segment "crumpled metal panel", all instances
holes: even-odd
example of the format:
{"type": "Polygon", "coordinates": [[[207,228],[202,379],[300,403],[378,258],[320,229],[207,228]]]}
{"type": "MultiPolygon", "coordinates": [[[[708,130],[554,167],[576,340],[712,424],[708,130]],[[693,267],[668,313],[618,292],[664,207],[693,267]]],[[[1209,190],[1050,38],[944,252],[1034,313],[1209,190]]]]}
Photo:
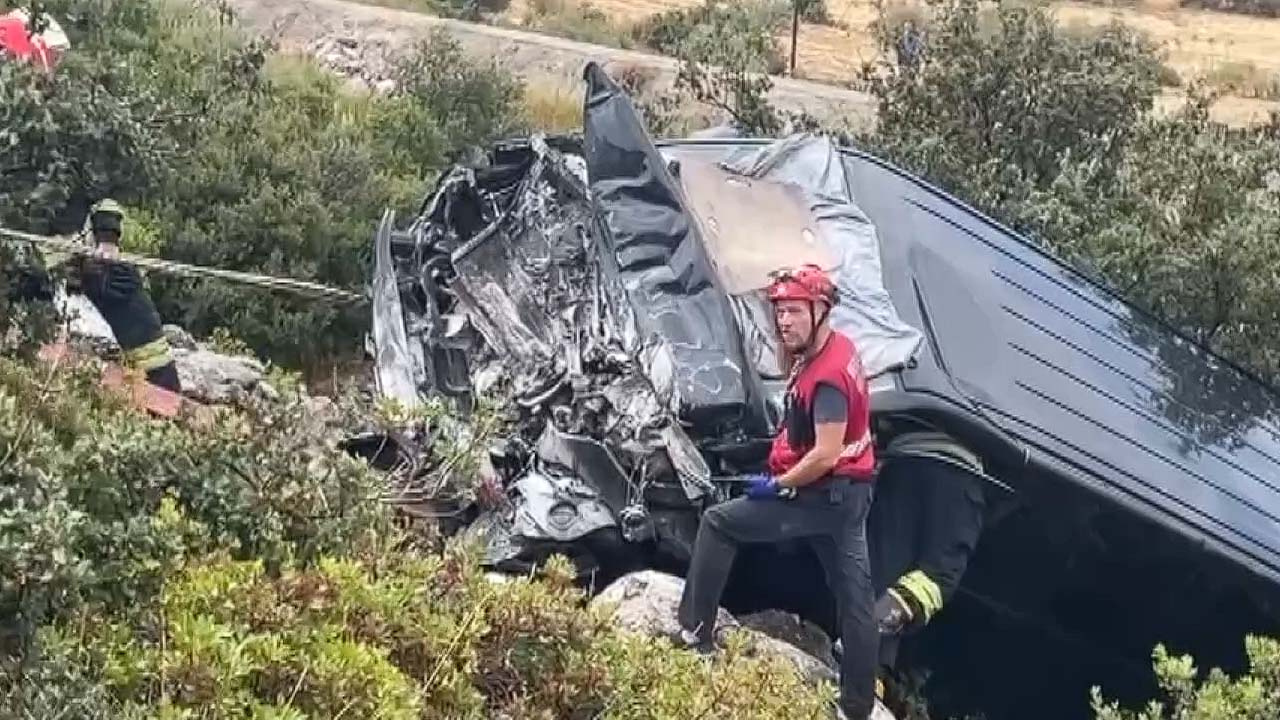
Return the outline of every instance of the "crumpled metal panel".
{"type": "MultiPolygon", "coordinates": [[[[887,288],[882,272],[881,234],[859,205],[846,174],[843,153],[827,138],[800,134],[771,142],[745,141],[741,144],[673,144],[662,147],[663,158],[678,165],[716,163],[723,169],[741,177],[793,186],[801,192],[819,235],[836,259],[831,269],[840,294],[840,304],[832,314],[833,326],[850,336],[858,347],[868,374],[873,377],[912,364],[924,345],[923,332],[903,320],[887,288]]],[[[763,294],[752,292],[733,296],[749,359],[764,378],[772,378],[773,368],[769,358],[776,353],[777,338],[763,294]]],[[[811,259],[798,252],[796,262],[811,259]]]]}
{"type": "Polygon", "coordinates": [[[516,482],[516,488],[523,500],[518,506],[512,528],[513,534],[523,539],[570,542],[597,530],[617,525],[608,507],[598,500],[595,491],[586,483],[575,476],[555,476],[533,470],[516,482]]]}
{"type": "Polygon", "coordinates": [[[923,333],[901,319],[883,280],[878,235],[875,226],[858,206],[849,188],[841,155],[829,138],[806,135],[793,135],[761,148],[742,148],[726,157],[721,164],[724,168],[747,177],[770,180],[796,186],[802,190],[820,233],[829,249],[837,255],[833,273],[840,296],[839,303],[832,313],[832,326],[850,336],[857,346],[868,375],[872,376],[908,365],[923,343],[923,333]]]}
{"type": "Polygon", "coordinates": [[[699,230],[689,214],[679,188],[626,95],[596,62],[586,67],[588,89],[584,116],[585,152],[593,197],[608,258],[634,312],[639,339],[650,362],[670,361],[672,410],[695,426],[713,431],[730,426],[763,432],[763,406],[754,373],[744,371],[747,365],[729,300],[706,253],[699,230]]]}
{"type": "Polygon", "coordinates": [[[378,388],[383,395],[398,400],[405,408],[413,408],[421,404],[417,388],[423,380],[422,374],[426,366],[420,344],[410,345],[406,332],[404,310],[400,300],[399,288],[391,252],[391,236],[394,215],[389,210],[384,215],[376,235],[374,253],[375,264],[372,288],[372,329],[375,372],[378,388]]]}

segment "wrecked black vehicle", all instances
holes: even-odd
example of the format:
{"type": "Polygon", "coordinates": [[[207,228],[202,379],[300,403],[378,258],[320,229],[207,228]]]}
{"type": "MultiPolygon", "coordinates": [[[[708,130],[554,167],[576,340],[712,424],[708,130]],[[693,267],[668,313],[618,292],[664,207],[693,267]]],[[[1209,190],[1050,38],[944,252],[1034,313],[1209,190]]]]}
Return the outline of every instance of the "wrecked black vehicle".
{"type": "MultiPolygon", "coordinates": [[[[832,322],[856,341],[872,381],[873,414],[919,417],[959,438],[987,464],[987,515],[982,537],[955,600],[902,652],[904,664],[932,671],[927,694],[942,716],[979,711],[992,718],[1086,716],[1092,684],[1121,700],[1141,701],[1153,695],[1150,650],[1159,641],[1210,664],[1240,667],[1244,633],[1280,631],[1280,439],[1274,391],[1129,306],[1099,285],[945,193],[870,155],[818,136],[652,142],[626,96],[597,65],[588,66],[583,139],[538,137],[496,145],[484,165],[454,167],[406,225],[386,215],[376,237],[373,344],[381,393],[409,405],[435,395],[468,407],[477,394],[500,391],[520,416],[519,428],[490,450],[503,501],[474,511],[465,531],[484,541],[493,567],[520,572],[556,551],[605,576],[643,565],[684,569],[702,508],[737,494],[742,476],[761,468],[780,416],[784,384],[771,317],[761,292],[772,269],[812,261],[834,273],[841,297],[832,322]]],[[[832,629],[832,609],[817,565],[802,547],[743,554],[729,603],[796,610],[832,629]]]]}

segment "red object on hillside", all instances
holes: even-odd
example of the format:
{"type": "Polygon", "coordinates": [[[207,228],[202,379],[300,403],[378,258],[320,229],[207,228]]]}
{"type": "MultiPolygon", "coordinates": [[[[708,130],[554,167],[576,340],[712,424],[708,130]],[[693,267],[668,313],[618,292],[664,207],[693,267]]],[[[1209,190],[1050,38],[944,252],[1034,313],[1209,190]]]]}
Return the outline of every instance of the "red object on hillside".
{"type": "Polygon", "coordinates": [[[0,57],[7,56],[34,63],[46,72],[51,72],[71,44],[59,24],[53,18],[45,16],[47,27],[39,33],[32,34],[30,14],[25,10],[19,9],[0,16],[0,57]]]}
{"type": "MultiPolygon", "coordinates": [[[[134,378],[122,367],[113,363],[106,363],[103,368],[100,383],[104,387],[128,393],[130,403],[135,407],[161,417],[170,418],[178,417],[185,406],[194,406],[198,404],[181,395],[155,385],[142,378],[134,378]]],[[[38,353],[39,359],[47,363],[67,363],[74,364],[80,360],[76,352],[64,342],[55,342],[43,346],[38,353]]]]}

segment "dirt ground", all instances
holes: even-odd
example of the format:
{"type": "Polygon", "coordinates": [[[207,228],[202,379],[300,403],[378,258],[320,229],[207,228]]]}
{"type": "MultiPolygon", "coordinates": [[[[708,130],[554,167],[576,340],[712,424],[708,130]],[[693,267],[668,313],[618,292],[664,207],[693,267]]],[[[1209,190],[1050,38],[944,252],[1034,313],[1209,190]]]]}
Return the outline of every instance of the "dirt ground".
{"type": "MultiPolygon", "coordinates": [[[[599,60],[611,69],[623,66],[642,67],[656,74],[659,82],[669,82],[678,67],[672,59],[644,53],[612,49],[504,28],[444,20],[417,12],[377,6],[381,0],[275,0],[230,0],[230,4],[252,28],[279,36],[284,43],[302,49],[322,38],[350,38],[379,51],[404,49],[435,26],[446,26],[469,51],[497,59],[528,79],[572,93],[580,86],[581,70],[587,60],[599,60]]],[[[1182,9],[1175,0],[1136,0],[1125,7],[1109,7],[1078,2],[1056,2],[1053,7],[1063,23],[1098,25],[1115,19],[1142,29],[1165,50],[1167,63],[1184,81],[1229,63],[1243,64],[1259,77],[1274,77],[1280,84],[1280,20],[1182,9]]],[[[875,59],[875,48],[867,28],[878,15],[872,0],[827,0],[836,27],[805,25],[801,28],[797,78],[779,78],[771,98],[783,108],[808,111],[825,120],[837,118],[856,128],[873,122],[874,108],[871,97],[847,88],[863,63],[875,59]]],[[[589,0],[620,23],[630,23],[666,9],[697,4],[703,0],[589,0]]],[[[1280,103],[1244,97],[1224,97],[1214,108],[1216,118],[1236,125],[1263,122],[1280,103]]],[[[1180,106],[1183,91],[1170,87],[1160,100],[1163,107],[1180,106]]],[[[523,17],[528,0],[514,0],[507,14],[511,21],[523,17]]],[[[891,12],[915,12],[906,3],[918,0],[888,0],[891,12]]]]}
{"type": "MultiPolygon", "coordinates": [[[[315,53],[317,44],[342,45],[346,70],[357,64],[374,77],[385,56],[406,51],[436,28],[446,28],[467,53],[502,64],[541,90],[552,89],[569,96],[582,96],[582,72],[588,61],[597,61],[613,74],[625,67],[639,68],[652,75],[655,88],[671,84],[679,67],[677,60],[661,56],[598,46],[507,28],[448,20],[410,11],[339,0],[228,0],[228,4],[249,29],[275,38],[284,49],[315,53]]],[[[843,87],[799,79],[777,78],[769,99],[783,109],[808,112],[828,123],[861,129],[874,121],[874,102],[868,95],[843,87]]]]}
{"type": "MultiPolygon", "coordinates": [[[[1270,77],[1280,88],[1280,20],[1225,13],[1184,9],[1174,0],[1135,0],[1120,8],[1082,2],[1055,2],[1051,4],[1060,21],[1068,25],[1102,25],[1116,20],[1141,30],[1165,51],[1167,65],[1186,81],[1229,64],[1241,64],[1260,77],[1270,77]]],[[[828,11],[837,27],[802,24],[797,55],[797,77],[844,85],[853,79],[864,62],[875,60],[876,49],[868,28],[878,15],[874,0],[827,0],[828,11]]],[[[621,23],[633,23],[664,10],[700,4],[703,0],[588,0],[593,5],[621,23]]],[[[1280,109],[1280,103],[1244,97],[1224,96],[1215,109],[1217,118],[1237,125],[1265,121],[1270,110],[1280,109]]],[[[895,13],[918,12],[910,0],[886,0],[886,10],[895,13]]],[[[1181,100],[1181,91],[1171,88],[1162,99],[1163,105],[1178,105],[1181,100]]],[[[520,14],[526,0],[514,0],[509,14],[520,14]]],[[[789,36],[782,41],[789,46],[789,36]]]]}

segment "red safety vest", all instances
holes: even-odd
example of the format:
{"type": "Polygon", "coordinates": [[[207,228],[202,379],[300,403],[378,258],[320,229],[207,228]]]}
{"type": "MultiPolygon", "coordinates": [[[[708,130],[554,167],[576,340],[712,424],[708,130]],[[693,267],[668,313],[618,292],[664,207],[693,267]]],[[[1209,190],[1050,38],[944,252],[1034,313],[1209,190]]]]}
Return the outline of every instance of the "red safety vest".
{"type": "Polygon", "coordinates": [[[826,344],[812,360],[799,364],[793,372],[788,385],[787,407],[782,430],[774,440],[768,460],[770,472],[779,475],[794,467],[813,446],[816,440],[812,412],[814,396],[818,383],[829,383],[841,391],[848,403],[845,447],[830,475],[866,483],[873,479],[875,456],[870,427],[869,394],[867,381],[860,357],[852,341],[840,332],[833,330],[826,344]]]}

